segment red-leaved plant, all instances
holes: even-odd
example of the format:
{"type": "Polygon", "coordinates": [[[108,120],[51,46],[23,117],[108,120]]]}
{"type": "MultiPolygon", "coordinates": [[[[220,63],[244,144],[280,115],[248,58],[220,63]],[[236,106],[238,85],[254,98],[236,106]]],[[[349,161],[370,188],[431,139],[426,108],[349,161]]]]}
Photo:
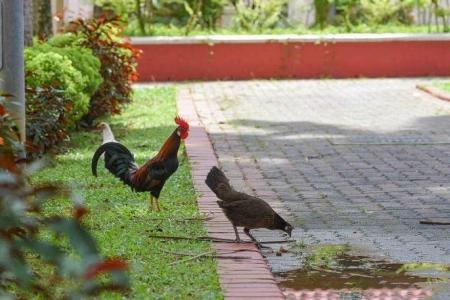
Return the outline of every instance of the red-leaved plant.
{"type": "Polygon", "coordinates": [[[70,123],[69,115],[73,107],[72,103],[67,99],[65,99],[64,93],[57,89],[49,86],[42,86],[44,87],[34,88],[27,87],[26,92],[26,114],[27,122],[26,126],[27,142],[27,152],[31,155],[44,153],[60,142],[68,138],[68,131],[70,123]]]}
{"type": "Polygon", "coordinates": [[[137,60],[140,53],[138,49],[133,48],[131,44],[119,36],[121,32],[122,25],[120,21],[117,17],[103,16],[96,19],[86,20],[79,20],[72,22],[68,30],[80,36],[81,40],[81,45],[92,50],[95,56],[100,60],[101,64],[100,72],[103,79],[103,83],[98,88],[90,100],[90,104],[89,111],[82,121],[90,126],[97,117],[104,115],[120,113],[123,105],[131,102],[132,83],[138,79],[138,75],[136,70],[137,60]]]}

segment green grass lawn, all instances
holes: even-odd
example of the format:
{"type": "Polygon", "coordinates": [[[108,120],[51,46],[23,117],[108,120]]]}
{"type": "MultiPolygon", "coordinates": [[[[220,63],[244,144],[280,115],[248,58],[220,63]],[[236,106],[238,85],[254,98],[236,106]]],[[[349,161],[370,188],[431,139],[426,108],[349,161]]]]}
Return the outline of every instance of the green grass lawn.
{"type": "Polygon", "coordinates": [[[446,92],[450,93],[450,82],[435,82],[437,83],[432,84],[436,87],[446,92]]]}
{"type": "MultiPolygon", "coordinates": [[[[130,263],[131,292],[124,298],[133,299],[222,299],[216,271],[216,263],[213,259],[205,258],[170,265],[168,264],[187,258],[169,252],[188,252],[198,254],[209,250],[211,245],[205,242],[179,241],[163,241],[148,237],[150,235],[165,235],[194,236],[205,235],[206,231],[200,220],[180,221],[180,219],[199,215],[196,204],[196,196],[192,183],[189,164],[182,147],[179,152],[180,166],[177,171],[167,182],[161,194],[160,202],[163,212],[152,212],[148,210],[149,193],[134,193],[111,175],[103,167],[103,161],[99,162],[99,178],[92,177],[90,169],[91,158],[95,150],[101,143],[101,136],[99,132],[81,132],[73,135],[67,153],[57,156],[54,166],[44,170],[33,177],[33,183],[50,181],[71,185],[84,196],[86,204],[91,211],[84,221],[96,238],[103,255],[125,257],[130,263]]],[[[122,115],[108,119],[116,138],[127,146],[135,155],[137,161],[141,164],[156,154],[162,144],[176,127],[173,121],[176,111],[175,96],[177,91],[173,86],[160,88],[136,89],[133,103],[126,108],[122,115]]],[[[70,203],[66,200],[56,200],[46,205],[46,213],[61,212],[70,213],[70,203]]],[[[100,299],[121,299],[125,297],[117,294],[103,294],[100,299]]]]}

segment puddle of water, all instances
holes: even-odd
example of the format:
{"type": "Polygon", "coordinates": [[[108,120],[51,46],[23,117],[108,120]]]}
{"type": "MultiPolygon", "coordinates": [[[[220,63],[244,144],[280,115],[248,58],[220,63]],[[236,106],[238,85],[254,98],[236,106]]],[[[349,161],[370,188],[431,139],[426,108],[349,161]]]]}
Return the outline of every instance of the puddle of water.
{"type": "Polygon", "coordinates": [[[423,263],[410,264],[390,263],[385,261],[377,260],[364,256],[353,256],[348,253],[350,247],[343,245],[327,245],[314,249],[308,254],[303,254],[300,258],[303,262],[300,269],[275,274],[280,286],[287,291],[313,290],[317,289],[346,290],[393,289],[430,288],[430,283],[436,282],[437,283],[448,280],[449,266],[423,263]]]}
{"type": "Polygon", "coordinates": [[[403,264],[388,263],[381,261],[370,260],[370,258],[359,256],[340,255],[336,260],[337,265],[331,267],[306,266],[300,269],[277,274],[281,287],[294,290],[307,289],[351,289],[355,288],[360,289],[383,288],[401,288],[420,287],[419,283],[423,283],[430,280],[426,277],[412,275],[403,270],[403,264]]]}

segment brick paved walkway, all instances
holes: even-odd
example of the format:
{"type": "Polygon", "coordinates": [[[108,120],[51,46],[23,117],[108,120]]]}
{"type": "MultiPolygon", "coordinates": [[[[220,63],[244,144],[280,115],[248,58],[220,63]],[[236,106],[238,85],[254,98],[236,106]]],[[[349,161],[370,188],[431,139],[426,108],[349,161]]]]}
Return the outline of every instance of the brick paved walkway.
{"type": "MultiPolygon", "coordinates": [[[[220,163],[236,187],[257,194],[270,202],[296,226],[293,237],[306,243],[348,243],[360,253],[402,262],[423,261],[450,263],[450,226],[419,225],[419,221],[425,219],[450,220],[450,104],[415,89],[416,80],[383,80],[261,81],[201,83],[184,86],[182,92],[189,92],[193,98],[199,115],[211,138],[220,163]]],[[[285,271],[296,266],[296,259],[287,255],[279,257],[269,253],[268,257],[274,271],[285,271]]],[[[278,232],[260,231],[255,235],[261,239],[279,239],[278,232]]]]}

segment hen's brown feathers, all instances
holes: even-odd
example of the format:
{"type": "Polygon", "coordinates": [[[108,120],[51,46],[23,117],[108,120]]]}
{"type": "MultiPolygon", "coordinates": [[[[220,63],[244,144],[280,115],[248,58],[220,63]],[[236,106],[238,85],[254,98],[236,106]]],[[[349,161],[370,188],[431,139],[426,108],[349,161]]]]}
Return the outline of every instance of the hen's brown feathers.
{"type": "Polygon", "coordinates": [[[249,195],[242,194],[244,195],[238,195],[242,193],[237,193],[230,184],[228,179],[222,171],[218,168],[213,166],[207,176],[205,182],[208,186],[216,195],[220,199],[226,201],[232,201],[238,199],[244,198],[249,195]]]}
{"type": "Polygon", "coordinates": [[[217,196],[221,201],[217,202],[224,212],[227,217],[234,226],[242,226],[247,229],[263,228],[272,229],[279,229],[290,233],[292,226],[288,223],[272,209],[268,203],[261,199],[244,193],[235,191],[230,184],[228,179],[222,171],[216,167],[213,167],[208,174],[205,182],[208,186],[217,196]]]}
{"type": "Polygon", "coordinates": [[[234,226],[241,226],[249,229],[260,228],[265,228],[272,229],[274,223],[275,213],[271,207],[265,202],[263,200],[259,201],[254,199],[245,199],[241,200],[228,202],[226,201],[218,201],[219,206],[222,208],[225,214],[230,220],[234,226]]]}

